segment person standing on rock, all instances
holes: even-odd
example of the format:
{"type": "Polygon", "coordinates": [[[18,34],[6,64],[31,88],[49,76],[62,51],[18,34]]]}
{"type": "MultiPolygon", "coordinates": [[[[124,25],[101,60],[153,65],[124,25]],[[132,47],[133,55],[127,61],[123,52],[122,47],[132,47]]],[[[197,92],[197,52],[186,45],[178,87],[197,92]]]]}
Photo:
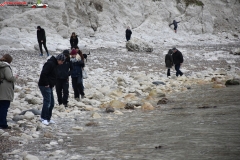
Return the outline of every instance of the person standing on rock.
{"type": "Polygon", "coordinates": [[[169,24],[169,28],[171,25],[174,25],[174,30],[176,34],[177,32],[178,23],[181,21],[177,22],[176,20],[173,20],[173,23],[169,24]]]}
{"type": "Polygon", "coordinates": [[[168,67],[167,72],[167,77],[171,76],[170,71],[171,67],[172,69],[173,64],[173,60],[172,55],[173,52],[170,48],[169,50],[165,57],[165,62],[167,69],[168,67]]]}
{"type": "Polygon", "coordinates": [[[181,66],[184,60],[183,61],[183,56],[181,52],[180,51],[176,49],[176,48],[175,46],[172,50],[173,52],[172,56],[174,65],[175,65],[176,74],[177,78],[180,74],[181,77],[183,74],[180,69],[181,66]]]}
{"type": "Polygon", "coordinates": [[[72,32],[72,34],[70,38],[70,42],[71,48],[72,49],[78,45],[78,36],[74,33],[76,32],[72,32]]]}
{"type": "Polygon", "coordinates": [[[76,59],[77,52],[74,48],[71,52],[71,57],[70,59],[72,67],[71,74],[73,90],[74,90],[74,98],[78,101],[80,101],[80,94],[82,99],[83,97],[84,99],[85,95],[83,86],[82,75],[82,69],[84,66],[84,62],[81,60],[76,59]]]}
{"type": "Polygon", "coordinates": [[[127,27],[126,32],[125,30],[126,34],[126,39],[128,42],[131,38],[132,30],[131,32],[130,27],[127,27]]]}
{"type": "Polygon", "coordinates": [[[65,57],[63,54],[59,54],[59,55],[55,57],[53,56],[49,59],[48,60],[44,65],[41,72],[40,77],[38,84],[40,90],[43,97],[43,105],[41,115],[41,122],[45,125],[49,125],[49,123],[55,123],[52,119],[51,121],[53,106],[54,108],[54,104],[53,87],[55,86],[56,80],[56,70],[58,65],[62,65],[65,59],[65,57]]]}
{"type": "Polygon", "coordinates": [[[6,121],[8,109],[10,106],[11,101],[13,101],[14,95],[14,82],[18,75],[15,78],[13,75],[12,70],[10,66],[11,61],[12,63],[12,58],[9,54],[5,54],[1,59],[0,57],[0,129],[11,129],[11,127],[7,125],[7,119],[6,121]]]}
{"type": "Polygon", "coordinates": [[[46,39],[45,30],[39,26],[37,28],[37,37],[39,45],[40,51],[41,52],[40,56],[43,56],[42,45],[43,45],[46,52],[47,52],[47,56],[49,56],[49,54],[48,50],[46,46],[46,39]]]}
{"type": "Polygon", "coordinates": [[[57,73],[56,90],[58,100],[58,104],[60,105],[62,104],[66,107],[67,107],[69,94],[69,79],[71,67],[70,59],[70,55],[69,50],[64,50],[62,54],[64,55],[66,59],[62,65],[58,65],[57,68],[57,73]]]}

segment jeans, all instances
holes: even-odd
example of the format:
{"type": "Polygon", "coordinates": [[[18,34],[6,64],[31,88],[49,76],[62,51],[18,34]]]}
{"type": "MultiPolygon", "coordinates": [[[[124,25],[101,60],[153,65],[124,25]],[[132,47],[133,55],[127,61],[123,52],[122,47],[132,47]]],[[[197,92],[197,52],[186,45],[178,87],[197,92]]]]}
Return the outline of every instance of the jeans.
{"type": "Polygon", "coordinates": [[[56,88],[57,98],[58,96],[58,101],[59,105],[62,104],[66,104],[68,103],[69,91],[69,84],[68,79],[57,79],[56,88]]]}
{"type": "Polygon", "coordinates": [[[6,100],[0,100],[0,127],[5,128],[7,128],[8,127],[6,117],[7,119],[7,115],[8,109],[10,105],[10,101],[6,100]]]}
{"type": "Polygon", "coordinates": [[[43,45],[46,52],[48,53],[48,50],[46,46],[46,41],[40,42],[42,41],[38,41],[41,54],[43,54],[42,48],[42,44],[43,45]]]}
{"type": "Polygon", "coordinates": [[[42,109],[41,116],[42,119],[50,121],[49,120],[51,119],[53,107],[54,107],[54,102],[53,89],[48,87],[43,86],[39,86],[39,88],[42,94],[43,98],[43,105],[42,109]]]}
{"type": "Polygon", "coordinates": [[[176,75],[178,78],[178,75],[182,76],[183,74],[180,70],[180,64],[175,64],[176,75]]]}
{"type": "Polygon", "coordinates": [[[86,95],[84,93],[83,81],[79,82],[78,81],[78,77],[72,77],[72,84],[74,92],[74,98],[79,98],[79,97],[81,93],[81,97],[82,96],[86,95]]]}

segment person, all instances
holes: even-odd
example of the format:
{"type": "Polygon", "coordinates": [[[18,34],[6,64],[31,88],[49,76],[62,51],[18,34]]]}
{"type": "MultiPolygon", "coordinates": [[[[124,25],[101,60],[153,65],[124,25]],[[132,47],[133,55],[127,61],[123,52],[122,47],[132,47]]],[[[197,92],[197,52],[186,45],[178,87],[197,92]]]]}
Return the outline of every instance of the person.
{"type": "Polygon", "coordinates": [[[56,68],[58,65],[62,65],[65,59],[65,57],[63,54],[59,54],[59,55],[55,57],[53,56],[50,57],[44,65],[41,72],[38,84],[40,90],[43,97],[43,105],[41,115],[41,119],[40,119],[44,125],[49,125],[49,123],[55,123],[52,119],[51,121],[52,112],[54,105],[53,87],[55,86],[56,80],[56,68]]]}
{"type": "Polygon", "coordinates": [[[80,60],[76,59],[77,52],[74,48],[71,52],[71,57],[70,59],[72,67],[71,74],[73,90],[74,90],[74,97],[78,102],[80,99],[80,94],[82,99],[83,97],[84,99],[85,95],[83,86],[82,75],[82,69],[84,66],[84,62],[80,60]]]}
{"type": "Polygon", "coordinates": [[[181,77],[183,74],[180,69],[180,67],[182,64],[184,60],[183,61],[183,56],[181,52],[180,51],[175,48],[177,47],[175,47],[171,50],[173,50],[173,52],[172,56],[174,65],[175,65],[176,74],[177,78],[180,74],[181,77]]]}
{"type": "Polygon", "coordinates": [[[72,49],[76,46],[78,45],[78,36],[74,33],[76,32],[72,32],[72,34],[70,38],[70,42],[71,48],[72,49]]]}
{"type": "Polygon", "coordinates": [[[14,77],[11,69],[10,64],[12,62],[12,58],[9,54],[5,54],[1,59],[0,57],[0,129],[11,129],[11,128],[7,123],[7,115],[8,109],[10,106],[10,102],[12,102],[14,97],[14,82],[17,77],[18,76],[14,77]]]}
{"type": "Polygon", "coordinates": [[[128,42],[131,38],[132,30],[131,32],[130,27],[127,27],[126,32],[126,39],[128,42]]]}
{"type": "Polygon", "coordinates": [[[171,67],[172,69],[173,64],[173,60],[172,55],[173,52],[170,48],[169,50],[165,57],[165,62],[167,69],[168,67],[167,72],[167,77],[171,76],[170,71],[171,67]]]}
{"type": "Polygon", "coordinates": [[[43,56],[42,45],[43,45],[46,52],[47,52],[47,56],[49,56],[49,54],[48,50],[46,46],[46,39],[45,30],[39,26],[37,26],[37,37],[39,45],[40,51],[41,52],[40,56],[43,56]]]}
{"type": "Polygon", "coordinates": [[[80,47],[76,46],[74,47],[78,55],[80,56],[82,62],[83,61],[84,63],[84,57],[82,51],[78,48],[80,47]]]}
{"type": "Polygon", "coordinates": [[[173,23],[169,24],[169,28],[171,25],[174,25],[174,30],[176,34],[177,32],[178,23],[181,21],[177,22],[176,20],[173,20],[173,23]]]}
{"type": "Polygon", "coordinates": [[[62,104],[66,107],[67,107],[69,94],[69,79],[71,67],[70,60],[70,55],[69,50],[64,50],[62,54],[65,56],[65,60],[63,64],[57,66],[57,73],[56,90],[58,100],[58,104],[60,105],[62,104]]]}

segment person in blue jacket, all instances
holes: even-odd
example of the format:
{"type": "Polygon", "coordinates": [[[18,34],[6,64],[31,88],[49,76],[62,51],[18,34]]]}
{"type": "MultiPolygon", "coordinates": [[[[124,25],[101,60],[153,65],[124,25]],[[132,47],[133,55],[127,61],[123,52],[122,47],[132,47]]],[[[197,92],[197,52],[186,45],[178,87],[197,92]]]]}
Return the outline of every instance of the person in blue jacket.
{"type": "Polygon", "coordinates": [[[77,55],[77,51],[74,49],[73,49],[70,54],[71,56],[70,60],[72,69],[71,70],[72,85],[74,92],[74,98],[78,101],[80,100],[80,96],[81,94],[81,98],[82,100],[85,96],[83,85],[82,76],[82,69],[84,66],[84,62],[82,60],[78,60],[76,57],[77,55]]]}
{"type": "Polygon", "coordinates": [[[174,25],[174,30],[176,34],[177,32],[178,23],[181,23],[179,22],[181,21],[177,22],[176,20],[173,20],[173,23],[169,24],[169,28],[171,25],[174,25]]]}

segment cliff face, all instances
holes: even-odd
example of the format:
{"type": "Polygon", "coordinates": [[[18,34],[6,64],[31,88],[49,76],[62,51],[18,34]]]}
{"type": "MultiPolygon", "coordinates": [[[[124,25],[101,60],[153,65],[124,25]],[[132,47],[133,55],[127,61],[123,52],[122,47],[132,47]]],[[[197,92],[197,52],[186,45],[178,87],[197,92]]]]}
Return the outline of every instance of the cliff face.
{"type": "Polygon", "coordinates": [[[184,0],[63,0],[53,1],[54,0],[44,1],[48,3],[49,7],[45,9],[39,8],[34,9],[15,6],[5,6],[0,8],[0,48],[5,49],[11,48],[24,49],[33,49],[33,46],[37,43],[36,38],[36,26],[40,25],[46,30],[47,38],[47,43],[51,44],[50,50],[62,49],[69,45],[69,38],[72,32],[76,32],[79,36],[81,40],[81,44],[88,45],[98,45],[113,42],[119,43],[125,41],[125,30],[128,25],[132,29],[133,33],[132,37],[135,37],[156,45],[190,44],[207,43],[211,42],[212,43],[222,43],[239,40],[240,34],[240,27],[237,25],[240,24],[240,4],[239,0],[215,0],[217,1],[201,0],[204,6],[199,6],[195,4],[186,6],[184,0]],[[173,27],[167,26],[174,20],[180,21],[177,35],[173,31],[173,27]]]}

